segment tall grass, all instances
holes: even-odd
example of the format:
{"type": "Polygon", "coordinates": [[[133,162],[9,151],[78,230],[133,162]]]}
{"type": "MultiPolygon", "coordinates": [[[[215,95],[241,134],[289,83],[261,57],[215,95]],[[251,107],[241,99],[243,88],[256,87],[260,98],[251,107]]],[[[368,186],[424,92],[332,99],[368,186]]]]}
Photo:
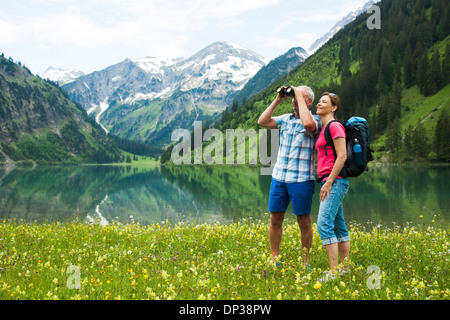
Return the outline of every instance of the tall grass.
{"type": "Polygon", "coordinates": [[[357,225],[351,227],[351,270],[334,281],[321,283],[317,281],[328,267],[326,255],[315,228],[310,268],[303,266],[298,225],[289,222],[285,224],[281,252],[281,266],[277,268],[270,260],[268,236],[268,222],[250,220],[228,224],[156,224],[145,226],[134,223],[128,224],[112,223],[106,226],[92,225],[78,222],[68,223],[26,224],[15,221],[0,221],[0,299],[246,299],[449,299],[449,245],[448,228],[433,226],[415,226],[388,228],[376,226],[369,230],[357,225]]]}

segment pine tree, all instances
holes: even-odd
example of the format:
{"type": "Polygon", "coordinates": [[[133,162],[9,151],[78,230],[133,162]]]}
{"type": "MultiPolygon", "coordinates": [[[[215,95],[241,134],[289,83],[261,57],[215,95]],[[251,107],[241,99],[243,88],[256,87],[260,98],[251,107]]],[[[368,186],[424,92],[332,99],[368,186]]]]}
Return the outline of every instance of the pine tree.
{"type": "Polygon", "coordinates": [[[409,125],[405,131],[402,144],[404,151],[407,155],[413,155],[413,150],[412,137],[414,129],[412,125],[409,125]]]}
{"type": "Polygon", "coordinates": [[[378,78],[379,92],[383,94],[391,89],[394,77],[395,69],[394,71],[391,48],[388,46],[383,48],[378,78]]]}
{"type": "Polygon", "coordinates": [[[392,160],[392,156],[395,152],[395,159],[398,159],[398,152],[401,146],[401,135],[399,119],[400,118],[396,117],[390,123],[388,130],[386,132],[386,146],[387,150],[391,152],[391,162],[392,160]]]}
{"type": "Polygon", "coordinates": [[[435,50],[432,56],[430,66],[427,73],[427,81],[428,85],[427,86],[426,95],[432,95],[439,91],[442,87],[443,82],[442,80],[440,62],[440,56],[439,51],[435,50]]]}
{"type": "Polygon", "coordinates": [[[436,126],[435,130],[435,134],[433,144],[433,146],[439,160],[442,160],[448,162],[450,159],[450,119],[445,109],[441,113],[436,126]]]}
{"type": "Polygon", "coordinates": [[[425,156],[428,149],[428,145],[427,143],[425,131],[423,126],[421,122],[419,122],[419,123],[414,129],[412,133],[412,148],[414,153],[415,159],[416,162],[418,158],[419,157],[425,156]]]}
{"type": "Polygon", "coordinates": [[[401,87],[400,80],[399,82],[397,75],[394,81],[393,88],[391,95],[390,104],[389,115],[389,119],[393,119],[398,118],[400,117],[401,107],[401,91],[402,93],[401,87]]]}
{"type": "Polygon", "coordinates": [[[413,86],[416,82],[416,80],[414,76],[415,70],[414,71],[415,66],[413,60],[412,51],[411,53],[411,49],[408,45],[408,48],[406,49],[404,58],[403,63],[403,81],[404,83],[406,88],[409,88],[413,86]]]}
{"type": "Polygon", "coordinates": [[[231,108],[231,111],[232,113],[236,112],[239,106],[237,101],[235,100],[233,100],[231,108]]]}
{"type": "Polygon", "coordinates": [[[381,101],[377,111],[377,118],[376,122],[377,130],[380,134],[381,133],[387,128],[389,116],[390,100],[390,95],[386,95],[381,98],[381,101]]]}
{"type": "Polygon", "coordinates": [[[373,112],[369,118],[368,120],[370,131],[370,135],[373,136],[373,137],[378,135],[377,120],[377,112],[373,112]]]}
{"type": "Polygon", "coordinates": [[[438,40],[443,39],[447,36],[448,36],[450,28],[450,7],[448,2],[445,2],[441,13],[439,24],[437,27],[437,32],[438,40]]]}
{"type": "Polygon", "coordinates": [[[450,81],[450,43],[448,42],[447,42],[443,59],[442,64],[442,76],[443,86],[447,85],[450,81]]]}
{"type": "Polygon", "coordinates": [[[420,58],[418,64],[416,74],[416,82],[419,87],[420,91],[421,94],[425,95],[428,91],[428,87],[427,74],[429,67],[428,59],[427,54],[425,51],[420,58]]]}

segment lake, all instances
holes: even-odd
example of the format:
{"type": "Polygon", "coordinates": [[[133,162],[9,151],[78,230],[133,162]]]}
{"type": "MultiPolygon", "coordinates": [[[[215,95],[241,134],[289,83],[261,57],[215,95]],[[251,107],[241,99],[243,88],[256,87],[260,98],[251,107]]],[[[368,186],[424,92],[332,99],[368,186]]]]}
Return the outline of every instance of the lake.
{"type": "MultiPolygon", "coordinates": [[[[260,173],[260,168],[245,166],[197,166],[193,165],[177,166],[69,166],[26,168],[14,168],[0,167],[0,219],[17,219],[24,222],[89,221],[106,223],[114,221],[125,222],[135,221],[142,224],[187,222],[204,223],[235,221],[243,218],[268,220],[267,206],[271,177],[260,173]]],[[[344,215],[347,222],[353,221],[362,224],[405,225],[409,222],[430,225],[438,223],[448,225],[450,218],[450,201],[449,194],[450,166],[390,166],[373,168],[358,178],[350,178],[350,189],[344,201],[344,215]]],[[[316,184],[312,213],[313,222],[317,221],[319,185],[316,184]]],[[[290,205],[286,217],[294,219],[290,205]]]]}

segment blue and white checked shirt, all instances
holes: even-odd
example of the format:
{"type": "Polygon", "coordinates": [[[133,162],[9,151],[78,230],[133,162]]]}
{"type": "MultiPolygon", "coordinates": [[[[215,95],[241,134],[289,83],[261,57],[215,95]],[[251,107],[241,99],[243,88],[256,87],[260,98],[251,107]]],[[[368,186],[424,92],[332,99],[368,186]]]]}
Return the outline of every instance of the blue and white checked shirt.
{"type": "Polygon", "coordinates": [[[318,135],[322,128],[322,123],[320,118],[317,114],[312,116],[316,124],[316,131],[312,133],[305,129],[302,124],[300,118],[295,118],[294,114],[285,114],[274,118],[280,131],[280,144],[276,163],[273,169],[272,176],[275,180],[288,183],[301,182],[315,180],[314,171],[315,173],[315,155],[314,148],[318,135]]]}

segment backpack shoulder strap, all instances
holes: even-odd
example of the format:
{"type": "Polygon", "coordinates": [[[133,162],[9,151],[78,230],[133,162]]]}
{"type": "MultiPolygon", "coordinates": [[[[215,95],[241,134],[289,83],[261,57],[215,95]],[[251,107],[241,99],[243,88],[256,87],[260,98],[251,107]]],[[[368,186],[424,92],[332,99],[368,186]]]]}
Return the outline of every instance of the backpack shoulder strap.
{"type": "Polygon", "coordinates": [[[327,155],[327,146],[329,146],[333,148],[333,152],[334,150],[334,145],[333,140],[331,136],[330,130],[330,126],[332,122],[338,122],[338,120],[331,120],[327,125],[324,130],[324,135],[326,142],[325,147],[324,145],[325,151],[325,155],[327,155]]]}

